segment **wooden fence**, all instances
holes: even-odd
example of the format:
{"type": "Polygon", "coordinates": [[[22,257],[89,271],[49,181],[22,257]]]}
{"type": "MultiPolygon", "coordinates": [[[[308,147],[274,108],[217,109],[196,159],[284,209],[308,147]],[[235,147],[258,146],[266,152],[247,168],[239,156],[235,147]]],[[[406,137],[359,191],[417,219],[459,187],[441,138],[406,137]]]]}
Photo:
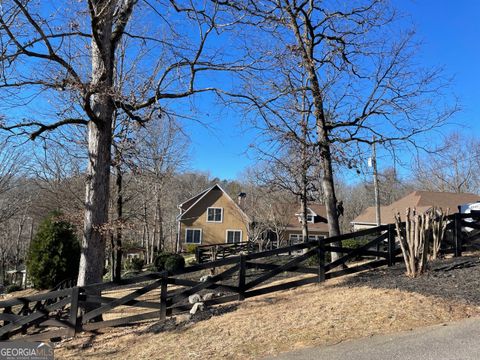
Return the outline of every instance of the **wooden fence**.
{"type": "MultiPolygon", "coordinates": [[[[188,267],[176,274],[160,273],[150,273],[116,282],[110,282],[59,290],[0,302],[0,321],[4,321],[0,329],[0,335],[3,340],[20,338],[33,341],[58,338],[64,336],[73,336],[79,331],[89,331],[111,326],[132,324],[151,319],[164,319],[169,316],[188,312],[192,306],[188,301],[189,295],[210,293],[203,303],[207,306],[230,302],[313,283],[386,265],[390,266],[401,260],[401,252],[396,241],[395,227],[391,224],[330,238],[254,253],[246,253],[188,267]],[[340,258],[331,261],[332,252],[343,254],[340,258]],[[349,240],[350,247],[342,246],[344,240],[349,240]]],[[[459,256],[470,247],[470,242],[480,237],[480,224],[468,222],[468,216],[454,215],[449,218],[448,235],[444,250],[459,256]],[[475,230],[467,235],[461,232],[463,226],[475,230]]]]}
{"type": "Polygon", "coordinates": [[[213,261],[242,253],[247,253],[258,252],[259,248],[258,244],[250,241],[245,242],[231,243],[220,244],[204,245],[200,245],[195,248],[195,258],[197,263],[202,263],[206,262],[213,261]]]}

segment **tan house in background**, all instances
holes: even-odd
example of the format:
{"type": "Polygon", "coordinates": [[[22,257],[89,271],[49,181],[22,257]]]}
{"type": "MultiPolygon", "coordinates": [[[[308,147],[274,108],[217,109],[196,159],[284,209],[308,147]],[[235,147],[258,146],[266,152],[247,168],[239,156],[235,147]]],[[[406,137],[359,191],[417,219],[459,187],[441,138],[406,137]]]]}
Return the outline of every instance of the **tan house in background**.
{"type": "MultiPolygon", "coordinates": [[[[458,206],[468,203],[472,203],[480,200],[480,196],[470,193],[456,193],[442,192],[420,191],[415,191],[389,205],[381,207],[381,223],[384,224],[394,223],[394,214],[399,213],[403,216],[407,208],[415,208],[418,212],[423,213],[429,210],[433,207],[441,207],[445,212],[448,208],[450,214],[458,212],[458,206]]],[[[377,226],[376,221],[376,216],[375,207],[368,207],[358,216],[351,222],[353,226],[354,231],[360,230],[377,226]]]]}
{"type": "MultiPolygon", "coordinates": [[[[307,208],[308,212],[307,218],[308,228],[309,240],[315,240],[328,237],[329,233],[325,205],[314,204],[309,204],[307,208]]],[[[302,217],[302,212],[300,208],[298,212],[292,215],[285,230],[286,237],[290,242],[294,243],[303,242],[302,233],[302,225],[301,221],[302,217]]]]}
{"type": "Polygon", "coordinates": [[[198,194],[179,205],[180,213],[177,218],[179,243],[183,249],[188,244],[201,245],[244,242],[248,240],[248,227],[250,223],[250,219],[235,201],[217,184],[198,194]]]}
{"type": "MultiPolygon", "coordinates": [[[[217,184],[178,205],[180,212],[177,218],[178,224],[178,242],[181,248],[185,249],[186,245],[205,245],[246,242],[249,234],[248,230],[252,223],[250,218],[241,205],[245,198],[246,194],[240,194],[237,203],[217,184]]],[[[310,240],[316,240],[321,238],[328,237],[328,226],[326,216],[326,209],[324,205],[314,204],[309,204],[307,220],[310,240]]],[[[303,242],[302,235],[301,210],[292,213],[284,230],[282,238],[292,243],[303,242]]],[[[297,207],[291,204],[290,208],[294,209],[297,207]]],[[[273,233],[264,233],[267,237],[273,233]]]]}

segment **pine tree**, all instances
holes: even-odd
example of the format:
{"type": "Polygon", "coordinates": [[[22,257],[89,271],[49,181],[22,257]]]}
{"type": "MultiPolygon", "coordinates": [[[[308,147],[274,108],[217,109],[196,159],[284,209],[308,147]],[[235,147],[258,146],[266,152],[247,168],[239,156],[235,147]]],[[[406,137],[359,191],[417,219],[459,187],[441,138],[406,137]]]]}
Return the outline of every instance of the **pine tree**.
{"type": "Polygon", "coordinates": [[[40,289],[46,289],[54,287],[55,285],[64,280],[77,277],[78,273],[80,256],[80,244],[76,236],[74,226],[68,222],[59,219],[58,214],[50,214],[40,225],[38,231],[29,248],[27,260],[27,273],[35,288],[40,289]]]}

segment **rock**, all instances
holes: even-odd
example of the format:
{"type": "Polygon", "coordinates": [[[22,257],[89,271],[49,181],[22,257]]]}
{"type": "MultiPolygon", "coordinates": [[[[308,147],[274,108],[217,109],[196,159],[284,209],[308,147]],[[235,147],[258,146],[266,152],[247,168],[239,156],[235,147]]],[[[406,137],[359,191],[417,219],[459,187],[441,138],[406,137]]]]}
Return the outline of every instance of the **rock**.
{"type": "Polygon", "coordinates": [[[193,306],[191,310],[190,309],[190,314],[193,315],[200,311],[203,311],[205,307],[203,302],[196,302],[193,306]]]}
{"type": "Polygon", "coordinates": [[[207,294],[203,295],[202,299],[203,301],[207,301],[213,299],[215,295],[214,293],[205,293],[207,294]]]}
{"type": "Polygon", "coordinates": [[[214,276],[211,275],[205,275],[200,278],[200,282],[205,282],[214,276]]]}
{"type": "Polygon", "coordinates": [[[192,294],[194,295],[190,295],[188,299],[190,304],[195,304],[201,302],[202,300],[201,296],[198,294],[192,294]]]}

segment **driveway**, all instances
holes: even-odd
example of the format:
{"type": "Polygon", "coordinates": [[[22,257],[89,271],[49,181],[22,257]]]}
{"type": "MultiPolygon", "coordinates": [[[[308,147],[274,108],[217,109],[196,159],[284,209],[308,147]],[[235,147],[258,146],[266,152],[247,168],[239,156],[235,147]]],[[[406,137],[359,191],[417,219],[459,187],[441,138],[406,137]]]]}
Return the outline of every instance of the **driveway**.
{"type": "Polygon", "coordinates": [[[480,318],[474,318],[444,325],[438,325],[406,332],[372,337],[344,342],[336,345],[311,348],[304,349],[269,358],[271,360],[342,360],[346,359],[359,360],[392,360],[396,359],[407,360],[480,360],[480,318]]]}

